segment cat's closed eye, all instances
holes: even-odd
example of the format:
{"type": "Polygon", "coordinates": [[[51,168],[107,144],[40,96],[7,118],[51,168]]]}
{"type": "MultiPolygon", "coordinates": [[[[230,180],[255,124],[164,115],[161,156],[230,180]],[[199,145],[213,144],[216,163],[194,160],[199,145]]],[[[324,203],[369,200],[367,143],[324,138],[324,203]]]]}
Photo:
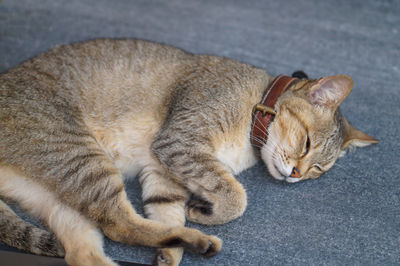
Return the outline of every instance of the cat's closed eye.
{"type": "Polygon", "coordinates": [[[318,172],[323,173],[324,171],[320,165],[318,164],[314,164],[313,167],[313,169],[317,171],[318,172]]]}
{"type": "Polygon", "coordinates": [[[307,155],[310,149],[311,143],[310,137],[309,136],[307,132],[306,139],[306,140],[304,144],[303,151],[301,155],[301,157],[303,157],[307,155]]]}

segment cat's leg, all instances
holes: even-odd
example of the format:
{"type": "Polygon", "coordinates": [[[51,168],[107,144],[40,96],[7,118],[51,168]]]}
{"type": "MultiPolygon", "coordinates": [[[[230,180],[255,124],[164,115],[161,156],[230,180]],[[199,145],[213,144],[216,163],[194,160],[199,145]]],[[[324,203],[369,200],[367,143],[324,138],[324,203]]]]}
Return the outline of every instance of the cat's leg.
{"type": "Polygon", "coordinates": [[[44,127],[37,126],[33,131],[29,125],[18,126],[24,131],[19,134],[25,134],[21,141],[16,140],[7,146],[1,146],[0,157],[2,165],[11,165],[20,169],[25,169],[31,178],[53,193],[57,197],[58,201],[76,211],[98,226],[110,239],[132,245],[140,245],[156,247],[183,247],[205,256],[215,255],[221,248],[221,242],[217,237],[205,235],[198,230],[179,226],[172,227],[149,219],[145,219],[136,213],[127,197],[121,173],[115,166],[110,157],[91,134],[82,126],[83,122],[71,119],[61,125],[59,120],[52,120],[55,114],[51,114],[49,124],[44,127]],[[2,152],[7,148],[11,147],[9,152],[2,152]]]}
{"type": "Polygon", "coordinates": [[[98,225],[106,236],[115,241],[133,245],[140,245],[156,247],[183,247],[205,256],[215,255],[221,249],[221,241],[216,237],[203,234],[199,230],[177,226],[172,227],[149,219],[145,219],[136,213],[127,197],[124,187],[123,179],[121,174],[109,157],[89,133],[71,131],[59,136],[54,134],[51,138],[43,140],[29,139],[36,149],[18,157],[14,156],[10,159],[14,164],[22,165],[21,169],[30,169],[30,175],[49,190],[55,193],[59,201],[77,211],[98,225]]]}
{"type": "MultiPolygon", "coordinates": [[[[88,206],[88,216],[98,222],[103,232],[110,238],[115,241],[133,245],[143,245],[155,247],[184,247],[194,252],[207,256],[212,256],[219,252],[221,248],[221,241],[216,237],[206,235],[195,229],[187,228],[180,226],[171,226],[155,221],[143,218],[135,212],[131,205],[123,188],[119,189],[118,186],[111,188],[111,191],[108,191],[112,185],[108,185],[102,189],[105,190],[107,199],[103,206],[97,210],[98,205],[92,208],[88,206]]],[[[112,184],[112,180],[107,184],[112,184]]]]}
{"type": "MultiPolygon", "coordinates": [[[[166,177],[166,174],[163,168],[159,164],[154,164],[144,168],[141,173],[139,179],[142,186],[142,196],[145,214],[149,218],[171,226],[184,226],[185,222],[185,214],[184,207],[189,195],[186,189],[166,177]]],[[[154,261],[154,265],[179,265],[180,262],[183,255],[183,248],[164,248],[158,250],[157,254],[154,261]]]]}
{"type": "MultiPolygon", "coordinates": [[[[102,246],[103,242],[103,238],[101,232],[94,223],[90,221],[78,212],[66,205],[61,203],[54,194],[43,187],[26,176],[20,171],[14,168],[6,167],[0,167],[0,195],[17,202],[22,208],[26,210],[34,216],[40,218],[56,236],[63,246],[65,253],[65,260],[70,265],[94,266],[101,265],[117,265],[104,254],[102,246]]],[[[32,246],[26,248],[40,250],[42,249],[51,250],[56,249],[59,244],[55,242],[53,234],[49,232],[38,234],[34,232],[43,230],[33,228],[25,227],[24,232],[20,233],[20,237],[25,237],[19,241],[22,242],[31,243],[32,246]]]]}
{"type": "Polygon", "coordinates": [[[190,221],[205,224],[220,224],[228,222],[242,215],[247,205],[247,199],[245,191],[243,187],[215,156],[211,155],[205,147],[196,149],[196,142],[187,143],[180,141],[184,138],[177,133],[171,134],[166,131],[160,134],[153,144],[153,150],[160,161],[171,173],[172,178],[187,188],[194,195],[188,203],[186,207],[186,218],[190,221]]]}
{"type": "MultiPolygon", "coordinates": [[[[34,182],[19,171],[8,167],[1,167],[0,195],[17,201],[23,208],[28,210],[34,215],[39,217],[45,221],[63,245],[66,253],[66,261],[72,265],[115,265],[104,254],[102,248],[102,234],[98,228],[99,224],[104,232],[114,240],[131,244],[139,244],[157,247],[170,247],[183,246],[209,257],[215,254],[221,249],[221,241],[216,237],[204,235],[197,230],[181,227],[169,226],[153,221],[145,219],[135,213],[131,213],[132,217],[130,223],[125,223],[114,222],[115,231],[106,226],[108,231],[104,230],[104,224],[91,221],[73,208],[63,203],[49,190],[34,182]],[[123,230],[124,235],[118,235],[123,230]]],[[[115,202],[117,210],[113,209],[114,219],[124,222],[128,211],[134,212],[132,208],[125,208],[121,203],[115,202]]],[[[102,210],[106,212],[111,210],[102,210]]]]}

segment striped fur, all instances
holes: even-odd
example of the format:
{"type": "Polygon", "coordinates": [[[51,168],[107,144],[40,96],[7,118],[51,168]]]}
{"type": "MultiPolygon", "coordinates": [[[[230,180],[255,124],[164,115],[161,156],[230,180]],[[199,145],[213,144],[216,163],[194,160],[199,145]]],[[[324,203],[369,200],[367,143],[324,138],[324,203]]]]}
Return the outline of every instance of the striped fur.
{"type": "Polygon", "coordinates": [[[28,251],[34,254],[37,254],[49,256],[64,256],[64,249],[52,233],[38,228],[26,222],[20,218],[2,201],[0,201],[0,237],[7,245],[15,247],[19,249],[28,251]]]}
{"type": "MultiPolygon", "coordinates": [[[[221,248],[221,240],[184,226],[186,220],[206,224],[219,224],[227,222],[243,214],[247,203],[245,189],[233,176],[257,162],[258,152],[250,144],[249,137],[252,106],[258,102],[272,77],[263,70],[225,58],[190,54],[172,47],[138,40],[108,40],[104,39],[57,47],[0,75],[0,197],[13,200],[29,213],[41,220],[51,233],[35,228],[19,219],[6,205],[0,202],[0,241],[37,254],[64,256],[69,265],[115,265],[102,250],[102,233],[114,240],[133,245],[145,245],[159,248],[155,261],[157,265],[178,265],[185,247],[206,256],[215,255],[221,248]],[[144,210],[148,219],[142,218],[135,212],[126,196],[123,179],[137,175],[142,185],[144,210]]],[[[341,150],[349,146],[372,142],[362,132],[355,131],[333,106],[329,116],[318,115],[324,107],[316,106],[326,96],[329,102],[334,102],[336,94],[343,100],[346,94],[324,93],[318,89],[325,83],[334,84],[331,79],[298,82],[278,102],[278,114],[270,130],[269,142],[260,152],[269,167],[269,159],[279,156],[271,152],[271,145],[282,144],[280,159],[290,168],[289,160],[301,153],[306,126],[313,137],[318,135],[318,141],[312,142],[313,158],[326,160],[329,165],[321,165],[325,170],[331,166],[341,150]],[[314,128],[311,120],[316,117],[324,118],[329,129],[314,128]],[[321,142],[322,151],[315,148],[321,142]]],[[[306,166],[299,166],[303,173],[306,166]]]]}

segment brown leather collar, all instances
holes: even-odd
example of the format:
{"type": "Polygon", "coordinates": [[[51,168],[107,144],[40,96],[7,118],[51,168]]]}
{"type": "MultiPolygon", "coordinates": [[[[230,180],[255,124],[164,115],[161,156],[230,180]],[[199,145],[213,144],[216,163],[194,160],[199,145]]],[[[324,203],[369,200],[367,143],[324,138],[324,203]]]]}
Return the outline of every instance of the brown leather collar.
{"type": "Polygon", "coordinates": [[[288,76],[283,75],[279,75],[269,84],[265,92],[261,103],[255,105],[253,109],[253,120],[251,128],[251,142],[254,146],[261,147],[266,143],[267,137],[267,131],[269,124],[273,119],[273,115],[275,117],[274,106],[278,98],[297,78],[293,78],[288,76]]]}

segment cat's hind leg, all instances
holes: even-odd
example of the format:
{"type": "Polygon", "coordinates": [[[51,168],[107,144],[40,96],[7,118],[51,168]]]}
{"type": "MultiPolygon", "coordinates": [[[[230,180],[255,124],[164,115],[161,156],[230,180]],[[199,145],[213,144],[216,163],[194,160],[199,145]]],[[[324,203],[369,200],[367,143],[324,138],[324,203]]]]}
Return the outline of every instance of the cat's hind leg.
{"type": "Polygon", "coordinates": [[[133,245],[141,245],[155,247],[184,247],[196,253],[206,256],[214,255],[221,249],[221,241],[216,237],[203,234],[199,230],[177,226],[169,226],[159,222],[144,218],[137,214],[127,197],[121,173],[117,168],[109,156],[95,140],[91,134],[80,128],[71,128],[70,130],[60,132],[55,129],[50,138],[46,129],[41,129],[46,132],[37,132],[24,139],[28,143],[14,143],[12,156],[6,159],[4,164],[16,166],[20,169],[29,169],[29,176],[36,182],[41,184],[44,188],[53,193],[59,202],[70,208],[94,223],[99,227],[106,236],[115,241],[133,245]],[[35,147],[25,152],[18,152],[24,150],[25,146],[35,147]]]}
{"type": "MultiPolygon", "coordinates": [[[[65,250],[65,260],[70,265],[91,265],[95,266],[100,265],[117,265],[104,254],[102,246],[103,242],[102,234],[95,224],[76,211],[60,202],[55,195],[37,183],[26,177],[21,171],[8,167],[0,167],[0,195],[15,201],[24,209],[36,217],[40,218],[56,236],[63,246],[65,250]]],[[[49,232],[46,234],[41,234],[41,238],[37,241],[31,241],[30,249],[57,249],[58,242],[53,239],[55,237],[49,232]],[[56,246],[49,246],[55,244],[56,246]]],[[[24,237],[32,240],[34,231],[25,226],[24,237]]]]}
{"type": "MultiPolygon", "coordinates": [[[[185,222],[185,214],[184,207],[189,195],[186,189],[166,177],[166,174],[162,167],[156,164],[152,166],[148,166],[143,169],[140,175],[139,180],[142,186],[142,196],[144,209],[146,216],[150,219],[158,221],[171,226],[184,226],[185,222]]],[[[183,248],[167,248],[159,249],[153,263],[156,265],[163,265],[174,266],[179,264],[183,255],[183,248]]]]}

